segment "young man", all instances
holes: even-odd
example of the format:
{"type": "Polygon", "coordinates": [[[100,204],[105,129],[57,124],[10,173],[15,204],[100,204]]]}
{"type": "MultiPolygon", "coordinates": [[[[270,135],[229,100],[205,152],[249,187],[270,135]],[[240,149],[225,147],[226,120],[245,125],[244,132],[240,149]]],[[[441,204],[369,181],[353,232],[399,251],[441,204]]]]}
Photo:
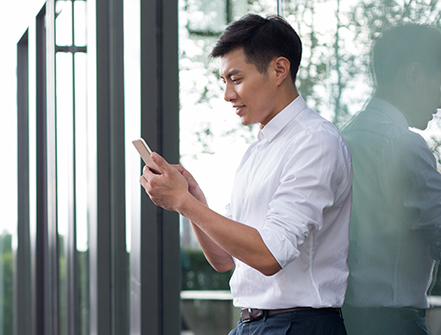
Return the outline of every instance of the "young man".
{"type": "Polygon", "coordinates": [[[352,172],[350,151],[345,141],[333,125],[308,108],[296,89],[295,80],[301,57],[301,41],[290,25],[280,17],[263,18],[257,15],[248,15],[228,26],[212,51],[212,57],[221,57],[220,74],[225,84],[225,100],[230,102],[244,125],[259,123],[261,128],[257,141],[250,146],[238,168],[227,216],[219,215],[208,208],[204,195],[191,175],[180,166],[172,166],[154,152],[152,157],[163,172],[159,176],[146,169],[140,181],[154,203],[168,210],[176,211],[190,220],[201,247],[207,259],[217,271],[227,271],[235,268],[230,284],[235,306],[242,307],[242,318],[231,334],[248,334],[252,328],[254,334],[346,334],[339,308],[343,302],[348,277],[347,258],[352,172]]]}
{"type": "Polygon", "coordinates": [[[349,258],[350,276],[344,311],[348,334],[360,335],[367,334],[408,335],[428,334],[424,319],[425,309],[429,307],[427,299],[427,291],[431,283],[434,260],[441,260],[441,176],[437,170],[436,161],[425,140],[408,127],[425,129],[441,102],[441,31],[426,25],[402,24],[389,29],[375,42],[372,57],[372,67],[376,81],[376,90],[364,110],[354,116],[342,131],[352,150],[354,170],[354,186],[349,258]]]}

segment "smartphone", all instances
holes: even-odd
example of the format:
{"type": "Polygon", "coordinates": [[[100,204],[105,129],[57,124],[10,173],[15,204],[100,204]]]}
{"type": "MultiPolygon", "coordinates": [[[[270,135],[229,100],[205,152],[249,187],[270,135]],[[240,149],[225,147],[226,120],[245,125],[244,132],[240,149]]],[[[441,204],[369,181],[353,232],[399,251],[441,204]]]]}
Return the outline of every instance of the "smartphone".
{"type": "Polygon", "coordinates": [[[160,168],[154,163],[150,155],[151,155],[152,151],[151,150],[143,138],[138,139],[131,141],[139,153],[145,164],[154,172],[158,174],[162,173],[161,172],[160,168]]]}

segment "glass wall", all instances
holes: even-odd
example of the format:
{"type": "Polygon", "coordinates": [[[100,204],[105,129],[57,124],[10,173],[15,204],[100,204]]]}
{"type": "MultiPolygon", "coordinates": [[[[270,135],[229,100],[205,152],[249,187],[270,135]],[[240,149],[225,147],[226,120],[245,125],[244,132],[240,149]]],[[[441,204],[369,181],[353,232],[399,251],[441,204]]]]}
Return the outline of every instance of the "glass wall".
{"type": "MultiPolygon", "coordinates": [[[[412,22],[440,26],[440,15],[441,3],[437,1],[350,1],[343,0],[300,1],[240,1],[180,0],[180,10],[180,113],[181,137],[180,141],[181,163],[195,176],[204,192],[211,208],[221,213],[228,202],[235,169],[248,145],[255,139],[256,128],[242,126],[228,103],[224,102],[221,82],[218,73],[219,60],[209,60],[208,55],[215,42],[227,24],[246,13],[255,13],[265,15],[281,13],[300,35],[303,45],[303,55],[296,85],[308,105],[341,129],[370,99],[375,89],[370,72],[370,54],[374,39],[387,29],[401,22],[412,22]]],[[[222,300],[231,305],[228,282],[230,273],[217,274],[205,260],[192,233],[189,221],[181,217],[182,274],[183,334],[217,334],[216,329],[221,329],[211,315],[223,313],[227,321],[221,321],[226,327],[218,332],[224,334],[228,325],[231,329],[238,320],[237,311],[223,311],[222,300]]],[[[428,292],[431,305],[427,318],[431,334],[439,333],[440,321],[438,296],[440,286],[437,282],[437,265],[433,270],[434,278],[428,292]]],[[[410,129],[424,137],[439,163],[440,118],[436,114],[426,130],[422,131],[415,128],[410,129]]]]}

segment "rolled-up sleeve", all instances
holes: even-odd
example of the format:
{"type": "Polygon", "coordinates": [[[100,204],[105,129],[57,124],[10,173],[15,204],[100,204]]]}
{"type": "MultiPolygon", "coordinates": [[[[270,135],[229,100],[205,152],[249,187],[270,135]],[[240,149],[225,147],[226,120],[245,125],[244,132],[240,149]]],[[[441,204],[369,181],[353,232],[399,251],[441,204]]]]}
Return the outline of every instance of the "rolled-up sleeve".
{"type": "Polygon", "coordinates": [[[351,159],[348,147],[335,134],[324,131],[317,131],[313,132],[305,132],[302,136],[292,143],[286,152],[286,160],[280,174],[280,183],[269,204],[264,226],[258,229],[265,244],[282,268],[296,259],[300,255],[299,248],[309,236],[312,230],[321,230],[323,226],[333,224],[344,204],[350,194],[352,177],[351,159]]]}

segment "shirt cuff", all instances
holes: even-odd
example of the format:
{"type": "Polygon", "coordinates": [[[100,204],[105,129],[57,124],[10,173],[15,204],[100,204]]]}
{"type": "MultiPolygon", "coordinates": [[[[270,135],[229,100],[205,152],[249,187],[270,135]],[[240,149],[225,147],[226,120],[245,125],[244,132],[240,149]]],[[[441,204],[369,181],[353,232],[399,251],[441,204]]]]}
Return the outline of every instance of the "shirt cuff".
{"type": "Polygon", "coordinates": [[[265,227],[258,230],[261,237],[263,241],[271,253],[282,268],[283,268],[290,263],[296,259],[300,254],[298,250],[287,238],[283,233],[279,232],[275,232],[274,230],[265,227]]]}

